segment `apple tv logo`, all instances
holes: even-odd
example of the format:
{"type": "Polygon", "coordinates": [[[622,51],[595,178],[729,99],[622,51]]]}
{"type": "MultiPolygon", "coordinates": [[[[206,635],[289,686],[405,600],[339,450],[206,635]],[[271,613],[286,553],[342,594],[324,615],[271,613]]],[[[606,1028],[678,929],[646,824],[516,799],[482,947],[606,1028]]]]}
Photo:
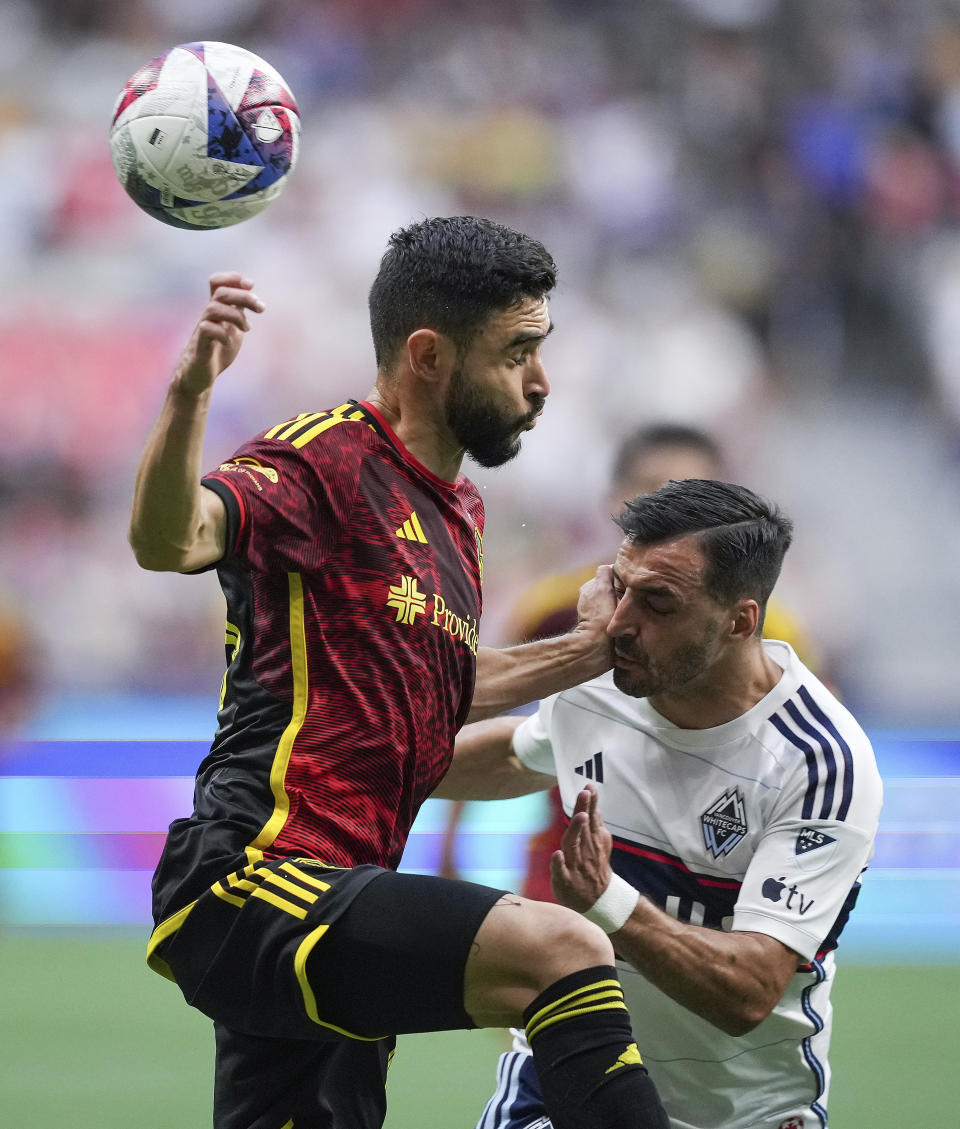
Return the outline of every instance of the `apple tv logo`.
{"type": "Polygon", "coordinates": [[[797,912],[802,916],[814,905],[814,898],[806,899],[795,884],[787,886],[783,875],[779,879],[771,878],[764,879],[761,889],[761,895],[770,902],[778,903],[784,900],[784,891],[786,891],[786,898],[784,902],[784,908],[789,911],[796,907],[797,912]]]}

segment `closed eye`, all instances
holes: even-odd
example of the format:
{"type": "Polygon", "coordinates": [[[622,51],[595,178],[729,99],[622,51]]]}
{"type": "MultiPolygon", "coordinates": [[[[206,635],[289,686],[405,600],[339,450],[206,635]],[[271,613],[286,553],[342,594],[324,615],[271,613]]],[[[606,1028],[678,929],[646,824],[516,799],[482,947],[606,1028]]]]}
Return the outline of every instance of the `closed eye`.
{"type": "Polygon", "coordinates": [[[647,609],[652,613],[656,615],[666,615],[670,614],[674,611],[674,607],[656,603],[648,599],[645,602],[647,609]]]}

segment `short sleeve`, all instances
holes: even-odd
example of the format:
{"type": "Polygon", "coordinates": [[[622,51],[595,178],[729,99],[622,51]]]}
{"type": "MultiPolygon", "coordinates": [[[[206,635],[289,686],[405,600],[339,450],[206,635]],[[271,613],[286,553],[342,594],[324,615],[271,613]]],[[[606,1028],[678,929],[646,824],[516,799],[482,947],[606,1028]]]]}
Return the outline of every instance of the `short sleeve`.
{"type": "Polygon", "coordinates": [[[851,805],[845,819],[803,818],[802,803],[806,783],[798,778],[782,795],[773,818],[760,840],[746,872],[734,911],[733,930],[765,933],[774,937],[809,961],[824,948],[832,948],[850,905],[849,898],[872,855],[882,799],[882,787],[868,746],[867,754],[858,759],[851,805]]]}
{"type": "Polygon", "coordinates": [[[201,480],[204,486],[217,492],[227,508],[227,545],[224,559],[242,560],[255,569],[293,571],[320,566],[336,544],[343,526],[348,523],[356,491],[361,455],[355,448],[338,444],[336,461],[318,444],[312,444],[308,453],[282,441],[261,438],[250,441],[201,480]]]}
{"type": "Polygon", "coordinates": [[[514,733],[512,742],[514,753],[529,770],[556,777],[556,768],[552,743],[550,737],[550,725],[556,696],[541,701],[538,711],[524,720],[514,733]]]}

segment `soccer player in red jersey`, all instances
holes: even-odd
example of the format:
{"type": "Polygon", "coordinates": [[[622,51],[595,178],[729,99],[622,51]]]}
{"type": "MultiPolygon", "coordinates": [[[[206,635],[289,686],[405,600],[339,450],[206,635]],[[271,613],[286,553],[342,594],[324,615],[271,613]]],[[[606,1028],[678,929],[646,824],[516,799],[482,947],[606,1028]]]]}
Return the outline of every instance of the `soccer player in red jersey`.
{"type": "Polygon", "coordinates": [[[369,397],[274,424],[203,478],[199,463],[213,382],[238,354],[250,313],[264,310],[249,281],[232,272],[211,277],[209,301],[182,356],[140,463],[131,522],[131,544],[143,568],[187,572],[216,567],[227,601],[227,666],[215,739],[198,771],[193,814],[173,822],[154,880],[155,927],[147,950],[150,966],[177,983],[188,1001],[214,1019],[217,1047],[215,1129],[376,1129],[385,1119],[385,1074],[397,1033],[487,1026],[525,1026],[555,1129],[661,1129],[668,1123],[632,1035],[608,938],[578,913],[474,884],[395,872],[416,811],[444,774],[459,726],[584,681],[611,666],[604,628],[614,606],[608,577],[584,595],[581,621],[565,636],[499,652],[477,646],[481,603],[483,510],[478,491],[459,469],[465,453],[487,467],[508,462],[539,415],[549,390],[540,350],[552,327],[547,299],[555,284],[554,261],[539,242],[485,219],[428,219],[393,234],[369,296],[378,379],[369,397]]]}

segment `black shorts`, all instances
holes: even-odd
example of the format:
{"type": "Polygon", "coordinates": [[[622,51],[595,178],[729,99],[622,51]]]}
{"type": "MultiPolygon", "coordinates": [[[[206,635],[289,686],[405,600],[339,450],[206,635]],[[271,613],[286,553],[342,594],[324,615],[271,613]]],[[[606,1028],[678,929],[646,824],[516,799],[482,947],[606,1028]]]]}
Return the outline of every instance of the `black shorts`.
{"type": "Polygon", "coordinates": [[[214,1123],[217,1129],[369,1129],[381,1126],[385,1113],[384,1080],[395,1034],[474,1027],[463,1005],[464,972],[471,945],[482,922],[504,891],[464,882],[397,873],[369,865],[348,869],[329,868],[312,860],[288,859],[252,864],[214,884],[172,930],[160,926],[164,938],[153,954],[166,964],[188,1001],[216,1021],[217,1063],[214,1123]]]}

